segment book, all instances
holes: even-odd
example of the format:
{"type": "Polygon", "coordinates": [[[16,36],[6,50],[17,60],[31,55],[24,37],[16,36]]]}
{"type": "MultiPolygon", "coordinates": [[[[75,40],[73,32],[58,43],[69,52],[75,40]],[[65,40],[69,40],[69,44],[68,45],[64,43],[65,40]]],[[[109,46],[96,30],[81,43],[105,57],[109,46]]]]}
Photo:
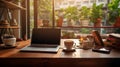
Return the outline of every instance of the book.
{"type": "Polygon", "coordinates": [[[120,50],[120,34],[118,34],[112,33],[111,35],[110,33],[107,39],[107,41],[111,43],[111,46],[115,48],[119,48],[120,50]]]}

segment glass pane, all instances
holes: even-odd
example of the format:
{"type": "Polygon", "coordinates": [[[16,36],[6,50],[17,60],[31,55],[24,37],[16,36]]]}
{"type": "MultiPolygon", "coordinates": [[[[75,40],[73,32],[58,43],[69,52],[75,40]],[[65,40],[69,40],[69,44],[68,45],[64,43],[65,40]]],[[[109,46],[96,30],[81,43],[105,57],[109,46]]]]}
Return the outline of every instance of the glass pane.
{"type": "MultiPolygon", "coordinates": [[[[55,0],[55,14],[56,26],[61,27],[69,27],[70,30],[72,29],[70,27],[80,27],[81,29],[80,33],[81,32],[87,33],[91,33],[90,32],[93,28],[89,30],[88,28],[91,27],[104,27],[100,29],[96,29],[98,30],[102,33],[106,33],[105,32],[107,33],[109,30],[109,28],[113,26],[114,22],[111,22],[110,20],[110,16],[111,14],[109,12],[110,9],[108,5],[111,3],[107,3],[112,1],[107,0],[55,0]],[[107,28],[108,27],[108,30],[107,28]]],[[[114,18],[113,20],[115,20],[114,18]]]]}
{"type": "Polygon", "coordinates": [[[32,29],[34,28],[34,2],[33,1],[35,0],[30,0],[30,37],[32,33],[32,29]]]}
{"type": "Polygon", "coordinates": [[[52,26],[52,0],[38,0],[38,7],[37,5],[38,9],[38,15],[37,20],[38,18],[37,22],[38,20],[37,24],[38,22],[38,27],[48,27],[52,26]]]}
{"type": "Polygon", "coordinates": [[[97,30],[101,35],[102,36],[106,37],[107,35],[113,32],[117,32],[119,29],[115,28],[64,28],[63,30],[62,28],[62,33],[61,37],[64,39],[75,38],[76,39],[77,37],[77,39],[81,37],[82,35],[82,37],[91,36],[92,30],[97,30]],[[117,31],[115,31],[115,30],[116,30],[117,31]]]}
{"type": "Polygon", "coordinates": [[[107,21],[107,17],[108,15],[107,10],[103,10],[103,7],[108,7],[106,6],[107,2],[108,1],[100,0],[55,0],[55,12],[56,26],[61,26],[60,24],[62,24],[62,26],[90,26],[94,26],[94,23],[98,21],[97,20],[102,23],[98,23],[98,25],[103,26],[107,26],[111,25],[107,22],[105,21],[107,21]],[[59,22],[61,21],[62,23],[59,22]]]}
{"type": "Polygon", "coordinates": [[[119,7],[120,7],[119,3],[120,0],[89,0],[54,0],[54,10],[51,10],[53,9],[53,5],[52,4],[53,0],[38,0],[38,13],[37,22],[39,27],[51,27],[55,24],[56,27],[60,27],[62,30],[62,35],[63,39],[64,37],[68,38],[70,37],[66,37],[66,35],[71,37],[69,38],[77,38],[77,35],[90,34],[92,30],[97,30],[102,34],[107,34],[115,32],[120,33],[116,31],[120,30],[119,29],[120,25],[118,27],[114,26],[115,21],[118,15],[120,15],[120,11],[119,7]],[[113,10],[112,6],[113,6],[112,2],[116,4],[113,5],[117,6],[113,11],[112,8],[113,10]],[[54,13],[54,17],[53,18],[53,13],[54,13]],[[55,21],[53,24],[53,20],[55,21]],[[116,1],[117,1],[119,2],[115,2],[116,1]],[[56,11],[54,12],[52,11],[56,11]],[[96,23],[97,22],[99,23],[96,23]]]}

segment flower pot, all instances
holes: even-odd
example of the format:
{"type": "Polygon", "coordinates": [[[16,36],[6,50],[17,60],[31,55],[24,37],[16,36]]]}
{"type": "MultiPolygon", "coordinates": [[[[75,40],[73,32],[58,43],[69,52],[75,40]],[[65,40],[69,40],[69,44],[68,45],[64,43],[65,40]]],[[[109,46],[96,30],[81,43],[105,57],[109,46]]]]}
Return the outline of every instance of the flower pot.
{"type": "Polygon", "coordinates": [[[49,25],[49,20],[43,20],[43,27],[48,27],[49,25]]]}
{"type": "Polygon", "coordinates": [[[57,27],[62,27],[63,19],[61,16],[57,21],[57,27]]]}
{"type": "Polygon", "coordinates": [[[116,27],[120,27],[120,17],[117,17],[116,21],[113,26],[116,27]]]}
{"type": "Polygon", "coordinates": [[[101,18],[98,18],[94,24],[94,27],[100,27],[101,25],[101,18]]]}

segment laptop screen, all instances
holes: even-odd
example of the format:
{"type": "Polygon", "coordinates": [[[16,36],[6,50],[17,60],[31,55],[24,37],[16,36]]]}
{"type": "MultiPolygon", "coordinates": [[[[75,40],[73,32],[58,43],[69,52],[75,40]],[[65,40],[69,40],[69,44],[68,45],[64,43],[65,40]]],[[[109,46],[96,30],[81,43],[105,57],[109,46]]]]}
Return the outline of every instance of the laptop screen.
{"type": "Polygon", "coordinates": [[[61,29],[55,28],[34,28],[32,32],[32,38],[31,43],[34,44],[51,44],[51,45],[55,44],[56,46],[56,44],[59,45],[60,45],[61,31],[61,29]]]}

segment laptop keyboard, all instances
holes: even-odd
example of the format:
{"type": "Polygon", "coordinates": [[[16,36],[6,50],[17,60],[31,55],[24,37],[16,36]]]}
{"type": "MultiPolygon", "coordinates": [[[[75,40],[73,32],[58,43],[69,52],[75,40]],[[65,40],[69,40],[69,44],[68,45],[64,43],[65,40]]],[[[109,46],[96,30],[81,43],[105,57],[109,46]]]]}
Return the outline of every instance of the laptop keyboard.
{"type": "Polygon", "coordinates": [[[37,47],[48,48],[57,48],[59,46],[57,45],[50,45],[52,44],[48,45],[44,44],[46,45],[37,44],[37,45],[32,44],[31,47],[37,47]]]}

